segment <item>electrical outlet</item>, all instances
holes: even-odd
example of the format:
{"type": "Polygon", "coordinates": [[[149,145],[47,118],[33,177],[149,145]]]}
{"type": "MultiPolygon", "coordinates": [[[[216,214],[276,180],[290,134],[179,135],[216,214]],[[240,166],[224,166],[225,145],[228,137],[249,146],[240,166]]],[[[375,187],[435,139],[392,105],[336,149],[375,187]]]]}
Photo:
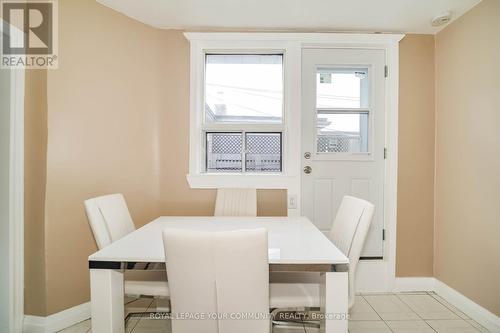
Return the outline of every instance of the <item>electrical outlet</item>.
{"type": "Polygon", "coordinates": [[[297,209],[297,195],[293,194],[290,194],[288,197],[288,209],[297,209]]]}

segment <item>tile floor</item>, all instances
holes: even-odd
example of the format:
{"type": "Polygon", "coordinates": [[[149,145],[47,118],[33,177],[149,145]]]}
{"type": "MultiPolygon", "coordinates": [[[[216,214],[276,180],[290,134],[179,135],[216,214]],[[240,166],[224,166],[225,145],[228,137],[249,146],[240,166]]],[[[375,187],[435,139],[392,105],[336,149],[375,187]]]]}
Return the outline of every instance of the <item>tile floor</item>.
{"type": "MultiPolygon", "coordinates": [[[[413,293],[383,294],[363,294],[356,297],[356,302],[350,314],[349,333],[411,333],[415,332],[430,333],[469,333],[488,332],[486,329],[468,317],[455,307],[434,293],[420,292],[413,293]]],[[[134,317],[129,320],[126,327],[126,333],[167,333],[171,332],[169,320],[151,320],[147,314],[142,317],[134,317]]],[[[65,333],[90,333],[90,319],[61,331],[65,333]]],[[[316,333],[318,330],[299,328],[291,329],[275,327],[274,333],[288,333],[297,332],[316,333]]],[[[139,307],[135,301],[127,306],[135,306],[134,311],[138,308],[152,306],[151,301],[139,300],[144,303],[139,307]]]]}

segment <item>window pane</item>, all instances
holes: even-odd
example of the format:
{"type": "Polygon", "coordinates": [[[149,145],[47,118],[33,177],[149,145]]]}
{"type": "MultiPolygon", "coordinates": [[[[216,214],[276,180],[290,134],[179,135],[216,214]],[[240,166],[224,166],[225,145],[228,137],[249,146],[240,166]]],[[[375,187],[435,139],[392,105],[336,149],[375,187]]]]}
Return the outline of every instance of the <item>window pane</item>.
{"type": "Polygon", "coordinates": [[[368,108],[368,68],[345,69],[319,68],[317,72],[317,108],[368,108]]]}
{"type": "Polygon", "coordinates": [[[283,55],[232,54],[206,54],[205,81],[205,114],[206,122],[232,122],[243,123],[248,122],[271,123],[281,123],[283,106],[283,55]]]}
{"type": "Polygon", "coordinates": [[[206,158],[207,168],[207,172],[242,172],[242,133],[206,133],[206,147],[207,153],[206,158]]]}
{"type": "Polygon", "coordinates": [[[281,172],[281,133],[246,133],[246,157],[245,161],[246,165],[246,171],[253,172],[281,172]]]}
{"type": "Polygon", "coordinates": [[[351,153],[368,152],[368,112],[350,113],[322,114],[318,112],[317,119],[317,152],[322,153],[351,153]]]}

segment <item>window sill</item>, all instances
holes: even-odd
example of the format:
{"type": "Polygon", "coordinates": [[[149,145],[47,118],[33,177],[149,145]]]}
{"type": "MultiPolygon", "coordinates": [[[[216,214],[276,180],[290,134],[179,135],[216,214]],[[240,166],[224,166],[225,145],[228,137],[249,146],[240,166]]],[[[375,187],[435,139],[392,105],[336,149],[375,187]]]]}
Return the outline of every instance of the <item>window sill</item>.
{"type": "Polygon", "coordinates": [[[187,174],[186,178],[191,188],[247,188],[270,189],[287,189],[294,185],[293,184],[295,177],[282,174],[187,174]]]}

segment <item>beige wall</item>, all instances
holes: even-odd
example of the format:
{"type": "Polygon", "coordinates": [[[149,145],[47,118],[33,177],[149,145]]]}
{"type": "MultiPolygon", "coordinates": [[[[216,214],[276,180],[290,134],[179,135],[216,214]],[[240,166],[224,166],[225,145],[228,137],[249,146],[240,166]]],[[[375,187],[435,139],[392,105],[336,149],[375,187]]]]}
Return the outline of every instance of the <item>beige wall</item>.
{"type": "Polygon", "coordinates": [[[500,0],[483,0],[480,4],[441,32],[436,36],[436,74],[437,102],[436,171],[435,276],[439,279],[497,315],[500,315],[500,132],[500,105],[499,101],[500,91],[500,0]]]}
{"type": "Polygon", "coordinates": [[[47,314],[54,313],[89,300],[89,278],[87,256],[97,249],[84,212],[83,201],[94,196],[117,192],[124,193],[134,220],[138,227],[158,216],[159,170],[156,162],[158,158],[158,115],[163,109],[160,96],[161,76],[157,74],[161,63],[159,31],[120,15],[99,5],[94,0],[81,1],[59,1],[59,69],[48,71],[47,85],[48,105],[48,137],[45,234],[46,238],[47,314]]]}
{"type": "MultiPolygon", "coordinates": [[[[186,175],[188,171],[189,155],[189,43],[180,31],[162,31],[161,51],[164,61],[161,75],[166,79],[162,82],[163,102],[166,111],[160,114],[161,129],[160,134],[160,185],[161,214],[178,215],[213,215],[215,200],[215,191],[206,189],[200,190],[191,189],[186,181],[186,175]]],[[[270,216],[287,214],[286,201],[286,191],[278,190],[258,190],[258,215],[270,216]]]]}
{"type": "MultiPolygon", "coordinates": [[[[46,87],[42,77],[33,83],[36,94],[27,89],[27,99],[34,100],[47,91],[48,109],[48,143],[34,142],[39,129],[30,130],[27,153],[38,162],[47,148],[46,169],[27,168],[26,178],[38,172],[47,178],[38,178],[27,191],[36,201],[26,209],[33,212],[26,225],[27,249],[45,247],[37,256],[27,258],[26,264],[29,276],[25,286],[31,290],[27,293],[25,309],[27,314],[49,315],[89,300],[89,285],[87,256],[97,249],[84,212],[83,201],[88,198],[107,193],[120,192],[124,193],[136,225],[140,226],[160,215],[190,214],[195,215],[209,215],[213,213],[215,193],[209,190],[191,190],[186,182],[188,134],[188,45],[180,32],[161,31],[139,23],[98,4],[92,0],[81,1],[65,1],[59,3],[59,69],[48,71],[46,87]],[[43,198],[39,195],[45,195],[44,205],[37,206],[43,198]],[[38,273],[40,278],[32,279],[38,273]]],[[[286,215],[286,191],[258,191],[258,215],[286,215]]],[[[36,119],[37,125],[43,125],[45,119],[36,119]]]]}
{"type": "MultiPolygon", "coordinates": [[[[36,309],[36,304],[46,302],[46,315],[89,301],[87,258],[96,248],[83,208],[83,200],[103,193],[120,192],[125,194],[134,220],[138,227],[159,215],[209,215],[213,212],[215,192],[211,190],[191,190],[185,179],[188,168],[189,45],[180,31],[160,31],[137,22],[98,4],[94,0],[60,2],[59,70],[49,70],[47,79],[48,109],[48,140],[45,211],[38,211],[44,222],[46,295],[33,295],[26,300],[27,314],[44,315],[43,309],[36,309]]],[[[410,79],[402,78],[401,87],[400,133],[405,132],[399,144],[409,153],[401,155],[400,164],[398,235],[402,239],[397,246],[399,276],[428,276],[432,270],[432,260],[428,254],[432,249],[432,218],[428,212],[432,210],[432,182],[427,178],[429,166],[432,162],[431,143],[433,119],[430,113],[433,95],[427,88],[432,86],[433,79],[429,57],[433,51],[429,36],[411,36],[402,41],[401,73],[410,79]],[[425,197],[412,202],[414,190],[425,197]],[[414,155],[424,162],[416,168],[413,163],[414,155]],[[416,265],[405,265],[407,260],[413,261],[416,265]],[[424,136],[425,146],[420,145],[424,136]]],[[[286,191],[258,191],[258,215],[286,215],[286,191]]],[[[27,258],[27,265],[37,265],[31,258],[27,258]]],[[[39,233],[43,231],[33,229],[27,232],[39,233]]],[[[45,90],[42,81],[39,90],[45,90]]]]}
{"type": "MultiPolygon", "coordinates": [[[[188,44],[179,31],[159,31],[125,17],[90,0],[60,2],[60,69],[46,72],[27,72],[26,97],[26,313],[36,315],[50,314],[87,301],[89,289],[86,257],[96,249],[81,203],[87,198],[109,192],[124,192],[138,227],[161,214],[182,214],[207,215],[213,212],[215,193],[211,190],[191,190],[185,180],[188,164],[188,44]]],[[[435,230],[434,236],[434,37],[409,35],[400,44],[400,94],[397,276],[431,276],[435,276],[499,315],[499,266],[494,264],[500,253],[498,244],[500,207],[498,203],[500,183],[498,173],[500,162],[498,157],[500,112],[492,97],[500,91],[498,65],[493,61],[500,58],[499,42],[490,40],[499,30],[499,1],[484,0],[480,5],[437,35],[436,43],[436,81],[437,103],[435,230]]],[[[281,215],[286,213],[286,193],[282,191],[259,191],[259,215],[281,215]]]]}
{"type": "Polygon", "coordinates": [[[425,276],[433,276],[433,241],[434,211],[434,73],[434,35],[408,35],[400,43],[399,119],[398,184],[396,275],[400,277],[425,276]]]}
{"type": "Polygon", "coordinates": [[[24,269],[25,287],[24,291],[25,305],[25,313],[34,315],[43,316],[46,312],[45,243],[45,195],[46,173],[47,131],[47,96],[46,92],[47,74],[46,70],[26,70],[25,87],[25,176],[24,180],[25,192],[24,200],[25,204],[24,217],[25,265],[24,269]]]}

